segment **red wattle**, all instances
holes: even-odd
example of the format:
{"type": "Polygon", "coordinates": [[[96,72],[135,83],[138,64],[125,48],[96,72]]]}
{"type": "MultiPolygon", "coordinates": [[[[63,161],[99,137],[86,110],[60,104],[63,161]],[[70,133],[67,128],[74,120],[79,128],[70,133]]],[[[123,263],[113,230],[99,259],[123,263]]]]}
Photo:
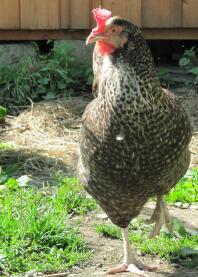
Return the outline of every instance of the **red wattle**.
{"type": "Polygon", "coordinates": [[[99,53],[103,56],[105,55],[112,54],[116,49],[116,47],[104,41],[98,41],[97,44],[99,53]]]}

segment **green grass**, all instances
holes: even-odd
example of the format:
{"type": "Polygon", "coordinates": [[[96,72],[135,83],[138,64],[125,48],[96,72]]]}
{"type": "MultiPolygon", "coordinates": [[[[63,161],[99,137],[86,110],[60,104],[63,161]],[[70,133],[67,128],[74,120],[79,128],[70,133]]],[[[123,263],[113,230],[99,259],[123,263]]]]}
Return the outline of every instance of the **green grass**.
{"type": "Polygon", "coordinates": [[[198,202],[198,168],[194,168],[194,169],[188,171],[187,173],[178,183],[171,191],[166,198],[166,200],[168,203],[172,203],[179,202],[192,204],[193,203],[198,202]]]}
{"type": "MultiPolygon", "coordinates": [[[[176,220],[173,221],[174,230],[173,234],[169,234],[165,229],[162,230],[160,236],[156,239],[148,239],[148,236],[154,226],[148,226],[143,223],[140,219],[135,219],[130,226],[129,238],[134,246],[138,249],[144,254],[153,254],[169,260],[174,259],[181,259],[184,265],[192,267],[197,265],[198,261],[198,231],[193,234],[188,232],[180,222],[176,220]],[[196,254],[187,254],[186,256],[182,254],[182,249],[197,249],[196,254]]],[[[193,170],[189,170],[186,174],[171,191],[167,197],[166,196],[166,201],[171,204],[177,202],[187,203],[192,204],[198,202],[198,168],[194,168],[193,170]]],[[[104,223],[96,225],[96,231],[106,237],[114,239],[121,239],[121,232],[119,228],[112,224],[108,223],[104,223]]]]}
{"type": "MultiPolygon", "coordinates": [[[[55,175],[53,186],[41,188],[40,189],[30,186],[23,186],[23,182],[19,181],[12,177],[17,168],[17,164],[11,164],[6,168],[6,172],[0,170],[0,275],[14,275],[32,270],[33,269],[39,272],[48,273],[62,271],[74,265],[82,263],[86,261],[90,255],[90,251],[75,225],[73,227],[70,219],[75,215],[82,215],[96,208],[95,201],[86,197],[84,190],[75,178],[62,178],[55,175]]],[[[147,226],[138,220],[134,220],[130,228],[130,239],[133,245],[144,253],[154,254],[167,259],[171,259],[174,257],[180,257],[180,251],[188,247],[196,249],[198,242],[198,236],[190,234],[185,230],[181,224],[175,222],[175,231],[173,235],[167,234],[164,229],[159,238],[155,240],[150,240],[146,238],[151,230],[151,226],[147,226]]],[[[198,169],[187,172],[187,174],[170,193],[166,200],[170,203],[181,201],[191,203],[197,202],[198,182],[198,169]]],[[[101,224],[96,226],[96,231],[104,236],[116,239],[121,239],[121,234],[120,229],[111,224],[101,224]]],[[[14,146],[6,143],[0,143],[0,151],[8,150],[12,150],[14,146]]],[[[182,261],[192,266],[198,263],[188,257],[182,257],[182,261]]]]}
{"type": "Polygon", "coordinates": [[[83,214],[95,207],[95,202],[91,199],[86,197],[83,190],[76,179],[66,178],[67,179],[56,178],[54,187],[40,190],[32,187],[21,188],[19,183],[14,179],[10,179],[0,187],[0,272],[3,274],[13,274],[25,272],[33,269],[39,272],[47,273],[61,271],[76,264],[78,264],[88,259],[90,252],[77,229],[71,226],[69,219],[74,214],[78,215],[83,214]]]}
{"type": "MultiPolygon", "coordinates": [[[[139,219],[135,219],[129,227],[129,238],[132,244],[135,248],[140,250],[142,254],[150,254],[157,255],[162,258],[169,260],[177,258],[178,259],[182,258],[182,263],[187,265],[193,266],[193,260],[195,258],[197,259],[198,252],[191,257],[192,259],[189,258],[190,254],[189,253],[181,257],[182,249],[198,249],[198,235],[192,235],[188,233],[180,222],[176,220],[173,221],[174,230],[173,234],[169,234],[165,229],[162,230],[160,236],[155,239],[148,239],[148,235],[149,235],[153,226],[148,226],[143,223],[143,221],[139,219]]],[[[106,237],[113,238],[121,239],[121,232],[119,228],[110,223],[105,223],[96,225],[96,231],[106,237]]],[[[195,262],[194,266],[196,266],[195,262]]]]}
{"type": "Polygon", "coordinates": [[[101,234],[106,237],[108,237],[114,239],[120,239],[121,237],[121,232],[119,228],[112,224],[104,223],[106,224],[100,224],[96,225],[96,232],[101,234]]]}
{"type": "Polygon", "coordinates": [[[8,143],[0,142],[0,153],[6,150],[13,150],[15,147],[13,143],[8,143]]]}

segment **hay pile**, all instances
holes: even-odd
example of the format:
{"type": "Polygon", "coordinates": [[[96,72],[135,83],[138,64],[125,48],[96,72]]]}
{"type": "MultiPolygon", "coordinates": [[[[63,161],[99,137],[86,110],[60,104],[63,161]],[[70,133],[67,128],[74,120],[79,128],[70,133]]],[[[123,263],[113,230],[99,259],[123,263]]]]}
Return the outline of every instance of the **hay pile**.
{"type": "Polygon", "coordinates": [[[64,174],[71,174],[75,171],[78,154],[78,137],[82,114],[86,106],[91,101],[87,98],[81,97],[73,97],[75,98],[62,99],[49,102],[41,102],[37,104],[32,103],[31,107],[22,113],[17,118],[11,117],[6,121],[10,124],[1,132],[1,141],[10,142],[14,144],[16,149],[14,151],[9,150],[4,152],[2,157],[3,165],[6,165],[16,163],[19,165],[18,175],[23,174],[31,175],[32,178],[44,181],[49,180],[49,176],[54,172],[64,172],[64,174]]]}
{"type": "MultiPolygon", "coordinates": [[[[78,138],[81,121],[81,117],[86,105],[90,102],[90,98],[80,97],[72,97],[74,98],[63,99],[46,102],[42,102],[35,104],[32,103],[31,107],[22,113],[17,117],[10,117],[6,120],[8,125],[1,130],[1,141],[14,143],[15,148],[10,150],[4,151],[0,156],[0,166],[17,164],[17,178],[24,174],[28,175],[34,180],[34,184],[36,183],[40,184],[44,182],[50,182],[50,176],[58,172],[64,175],[74,175],[78,156],[78,138]]],[[[191,163],[191,167],[198,167],[198,93],[184,90],[177,92],[185,107],[189,111],[193,124],[194,133],[190,147],[192,155],[191,163]]]]}

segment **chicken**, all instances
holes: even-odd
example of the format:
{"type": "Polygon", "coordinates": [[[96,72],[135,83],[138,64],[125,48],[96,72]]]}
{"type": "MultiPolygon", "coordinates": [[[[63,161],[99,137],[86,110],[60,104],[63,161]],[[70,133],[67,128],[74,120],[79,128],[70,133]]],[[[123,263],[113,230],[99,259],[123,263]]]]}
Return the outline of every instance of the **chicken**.
{"type": "Polygon", "coordinates": [[[129,271],[141,276],[147,276],[146,270],[155,270],[156,265],[145,265],[136,259],[128,238],[128,226],[131,220],[137,216],[146,202],[153,196],[157,196],[156,209],[149,223],[156,223],[152,236],[158,234],[163,223],[171,230],[169,214],[163,198],[185,173],[189,165],[190,155],[188,147],[191,137],[191,128],[189,119],[180,103],[172,93],[161,88],[150,51],[138,27],[126,20],[118,17],[112,17],[111,12],[100,8],[93,10],[97,25],[87,39],[86,44],[96,43],[93,57],[94,79],[94,92],[95,98],[87,107],[83,115],[80,137],[80,155],[78,167],[80,179],[88,193],[93,196],[114,224],[121,228],[124,242],[124,263],[117,267],[110,270],[106,273],[113,273],[129,271]]]}

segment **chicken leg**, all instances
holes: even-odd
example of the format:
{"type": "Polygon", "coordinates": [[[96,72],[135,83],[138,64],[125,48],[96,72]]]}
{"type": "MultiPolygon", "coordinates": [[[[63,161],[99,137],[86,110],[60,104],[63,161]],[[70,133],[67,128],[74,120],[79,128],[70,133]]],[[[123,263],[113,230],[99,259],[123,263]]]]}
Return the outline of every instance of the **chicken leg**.
{"type": "Polygon", "coordinates": [[[139,276],[143,276],[145,277],[149,275],[144,271],[146,270],[150,270],[150,271],[158,269],[156,265],[145,265],[136,259],[132,249],[130,243],[128,236],[128,228],[125,229],[122,229],[122,233],[124,249],[124,263],[119,266],[111,269],[106,272],[106,274],[112,274],[124,272],[131,272],[136,274],[139,276]]]}
{"type": "Polygon", "coordinates": [[[164,224],[165,224],[169,232],[172,233],[172,229],[171,218],[166,204],[162,195],[160,195],[157,197],[157,201],[155,209],[153,213],[153,214],[149,220],[145,220],[146,225],[147,224],[151,224],[155,223],[154,229],[153,230],[149,236],[149,238],[153,238],[161,233],[160,232],[160,231],[163,225],[164,224]]]}

